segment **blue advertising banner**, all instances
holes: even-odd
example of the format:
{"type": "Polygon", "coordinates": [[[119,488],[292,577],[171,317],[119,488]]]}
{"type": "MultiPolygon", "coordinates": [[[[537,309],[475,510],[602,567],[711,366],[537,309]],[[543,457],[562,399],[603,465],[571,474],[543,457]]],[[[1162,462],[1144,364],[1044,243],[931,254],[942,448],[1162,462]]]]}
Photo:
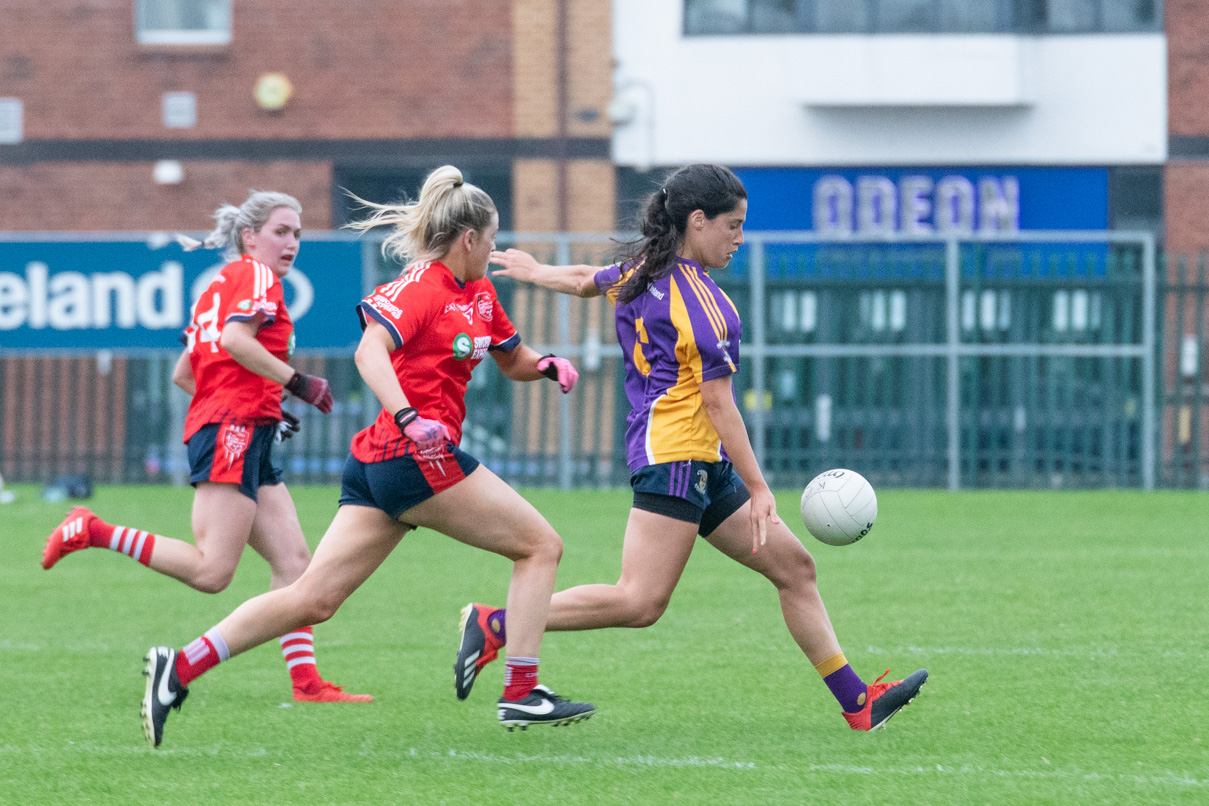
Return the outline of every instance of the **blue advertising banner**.
{"type": "MultiPolygon", "coordinates": [[[[827,239],[825,244],[769,246],[767,253],[769,276],[870,277],[877,276],[905,278],[933,273],[943,266],[943,245],[911,243],[911,239],[947,237],[995,238],[978,249],[986,265],[1033,267],[1042,275],[1093,276],[1105,274],[1109,248],[1103,243],[1011,243],[1012,234],[1032,230],[1108,230],[1108,173],[1106,168],[974,167],[900,167],[835,169],[767,168],[736,169],[750,194],[746,230],[810,230],[827,239]]],[[[746,271],[746,255],[741,251],[731,269],[741,276],[746,271]]]]}
{"type": "Polygon", "coordinates": [[[749,192],[748,230],[812,230],[829,236],[858,238],[985,233],[1007,234],[1020,230],[1100,230],[1108,227],[1108,173],[1106,168],[976,167],[932,167],[924,168],[858,168],[846,169],[748,168],[735,170],[749,192]]]}
{"type": "MultiPolygon", "coordinates": [[[[179,340],[194,301],[225,261],[213,250],[185,252],[174,242],[164,244],[162,238],[144,240],[0,241],[0,350],[92,350],[137,351],[182,348],[179,340]]],[[[294,323],[298,350],[352,350],[361,335],[354,309],[362,296],[361,243],[353,241],[327,241],[312,239],[303,242],[296,265],[284,279],[285,298],[294,323]]]]}

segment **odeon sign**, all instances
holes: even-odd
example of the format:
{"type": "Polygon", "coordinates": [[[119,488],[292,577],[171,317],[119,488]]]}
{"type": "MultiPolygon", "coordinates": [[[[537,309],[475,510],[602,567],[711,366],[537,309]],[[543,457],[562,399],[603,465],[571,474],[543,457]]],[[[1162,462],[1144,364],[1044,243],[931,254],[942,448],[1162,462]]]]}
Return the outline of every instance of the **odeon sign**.
{"type": "Polygon", "coordinates": [[[861,175],[852,179],[829,173],[818,178],[813,185],[813,228],[819,234],[845,238],[923,237],[1018,232],[1020,228],[1020,186],[1015,176],[979,176],[975,181],[961,175],[948,175],[935,179],[928,176],[908,174],[893,178],[883,175],[861,175]]]}

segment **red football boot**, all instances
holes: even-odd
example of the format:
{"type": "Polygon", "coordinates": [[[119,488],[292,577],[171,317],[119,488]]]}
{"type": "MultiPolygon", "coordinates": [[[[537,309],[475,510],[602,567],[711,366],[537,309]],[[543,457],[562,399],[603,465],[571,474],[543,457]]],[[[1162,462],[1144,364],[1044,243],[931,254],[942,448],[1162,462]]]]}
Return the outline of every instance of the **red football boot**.
{"type": "Polygon", "coordinates": [[[341,687],[323,679],[315,689],[306,689],[299,687],[293,687],[293,700],[299,702],[313,702],[322,703],[345,702],[372,702],[374,699],[372,695],[364,694],[350,694],[343,691],[341,687]]]}
{"type": "Polygon", "coordinates": [[[873,730],[883,726],[888,720],[915,698],[926,681],[928,676],[927,670],[921,668],[903,680],[886,683],[880,681],[889,673],[889,669],[872,684],[867,685],[866,698],[860,711],[853,713],[844,712],[843,715],[854,730],[873,730]]]}
{"type": "Polygon", "coordinates": [[[72,509],[62,523],[50,534],[43,552],[41,564],[44,569],[49,570],[65,555],[90,546],[90,526],[97,516],[87,508],[77,506],[72,509]]]}

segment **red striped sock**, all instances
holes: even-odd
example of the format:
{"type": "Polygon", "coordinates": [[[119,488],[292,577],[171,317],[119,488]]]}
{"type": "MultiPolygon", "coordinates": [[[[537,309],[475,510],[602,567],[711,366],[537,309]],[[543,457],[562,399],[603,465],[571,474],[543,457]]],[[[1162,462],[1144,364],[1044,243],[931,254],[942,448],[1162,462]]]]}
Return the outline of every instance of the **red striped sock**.
{"type": "Polygon", "coordinates": [[[225,641],[215,627],[184,647],[177,655],[176,668],[178,678],[182,686],[188,686],[193,680],[229,657],[229,651],[225,641]]]}
{"type": "Polygon", "coordinates": [[[538,683],[538,658],[507,657],[505,664],[505,684],[504,699],[515,702],[524,699],[538,683]]]}
{"type": "Polygon", "coordinates": [[[135,529],[131,527],[114,526],[95,518],[91,523],[89,532],[90,546],[110,549],[130,556],[145,566],[149,565],[157,536],[148,532],[135,529]]]}
{"type": "Polygon", "coordinates": [[[293,687],[311,691],[322,682],[317,670],[314,649],[313,627],[307,626],[280,637],[279,640],[293,687]]]}

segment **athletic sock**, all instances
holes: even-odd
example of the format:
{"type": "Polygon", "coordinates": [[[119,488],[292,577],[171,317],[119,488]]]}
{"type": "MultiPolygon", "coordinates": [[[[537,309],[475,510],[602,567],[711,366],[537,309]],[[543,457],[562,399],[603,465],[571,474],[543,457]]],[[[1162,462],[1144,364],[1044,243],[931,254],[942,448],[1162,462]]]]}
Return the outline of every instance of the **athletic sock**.
{"type": "Polygon", "coordinates": [[[216,628],[212,628],[200,637],[184,647],[177,655],[176,668],[178,678],[182,686],[187,686],[196,678],[221,662],[229,659],[230,655],[226,642],[216,628]]]}
{"type": "Polygon", "coordinates": [[[318,673],[314,651],[313,627],[307,626],[280,637],[279,641],[293,687],[311,692],[323,681],[318,673]]]}
{"type": "Polygon", "coordinates": [[[819,673],[845,713],[858,713],[865,704],[867,693],[867,686],[852,669],[842,652],[814,666],[819,673]]]}
{"type": "Polygon", "coordinates": [[[149,566],[157,535],[130,527],[114,526],[106,523],[99,518],[95,518],[91,523],[89,533],[90,546],[110,549],[132,557],[145,566],[149,566]]]}
{"type": "Polygon", "coordinates": [[[491,612],[487,620],[488,627],[494,637],[502,644],[506,644],[506,608],[500,608],[491,612]]]}
{"type": "Polygon", "coordinates": [[[538,658],[516,657],[507,657],[505,663],[505,684],[504,699],[513,702],[521,700],[528,696],[538,682],[538,658]]]}

